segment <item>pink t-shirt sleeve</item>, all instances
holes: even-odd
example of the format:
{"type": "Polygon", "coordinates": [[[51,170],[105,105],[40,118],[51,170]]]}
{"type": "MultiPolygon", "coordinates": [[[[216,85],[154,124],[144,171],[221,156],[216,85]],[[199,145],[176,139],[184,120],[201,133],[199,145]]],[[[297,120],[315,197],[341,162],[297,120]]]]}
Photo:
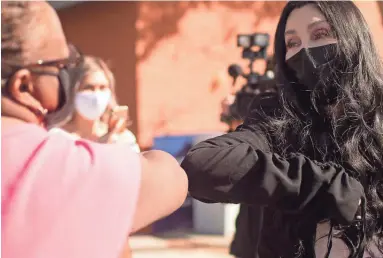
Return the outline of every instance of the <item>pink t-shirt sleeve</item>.
{"type": "Polygon", "coordinates": [[[110,258],[118,256],[131,229],[140,185],[140,162],[138,154],[132,151],[129,145],[119,144],[103,145],[81,140],[77,140],[60,133],[53,133],[49,134],[44,130],[32,126],[27,132],[13,133],[7,136],[2,135],[2,252],[5,257],[19,258],[23,257],[36,258],[44,257],[67,258],[110,258]]]}

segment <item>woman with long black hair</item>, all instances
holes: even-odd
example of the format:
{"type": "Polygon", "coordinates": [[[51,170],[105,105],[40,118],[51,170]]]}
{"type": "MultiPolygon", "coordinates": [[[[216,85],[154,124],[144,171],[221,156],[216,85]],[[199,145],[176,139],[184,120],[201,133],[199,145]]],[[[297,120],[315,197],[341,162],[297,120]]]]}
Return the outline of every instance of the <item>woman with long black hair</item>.
{"type": "Polygon", "coordinates": [[[277,96],[261,100],[256,103],[245,122],[234,132],[200,143],[193,147],[182,163],[189,179],[189,192],[196,198],[206,202],[230,202],[246,204],[249,208],[249,236],[254,244],[253,252],[243,253],[243,258],[310,257],[383,257],[383,68],[366,22],[359,10],[352,1],[323,1],[303,2],[288,2],[282,13],[277,29],[275,41],[276,78],[280,91],[277,96]]]}

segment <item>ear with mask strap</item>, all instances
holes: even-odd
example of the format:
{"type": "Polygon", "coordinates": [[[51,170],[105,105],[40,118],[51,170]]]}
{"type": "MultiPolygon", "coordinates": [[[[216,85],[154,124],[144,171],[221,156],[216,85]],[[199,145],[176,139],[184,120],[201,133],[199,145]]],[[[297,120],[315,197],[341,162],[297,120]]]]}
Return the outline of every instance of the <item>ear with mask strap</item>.
{"type": "MultiPolygon", "coordinates": [[[[1,95],[6,96],[11,99],[15,102],[27,108],[36,115],[41,124],[45,120],[45,116],[48,112],[47,109],[43,108],[42,106],[39,108],[33,108],[29,106],[24,105],[24,104],[16,99],[12,94],[10,88],[10,78],[12,78],[17,71],[16,69],[7,79],[2,79],[1,90],[1,95]]],[[[20,92],[28,92],[28,85],[24,84],[20,84],[20,92]]]]}

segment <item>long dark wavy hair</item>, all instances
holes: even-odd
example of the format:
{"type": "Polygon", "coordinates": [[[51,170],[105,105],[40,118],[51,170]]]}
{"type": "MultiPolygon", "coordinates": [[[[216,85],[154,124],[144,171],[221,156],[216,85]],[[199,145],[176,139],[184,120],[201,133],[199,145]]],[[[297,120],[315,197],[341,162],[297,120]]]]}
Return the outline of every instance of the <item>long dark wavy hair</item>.
{"type": "MultiPolygon", "coordinates": [[[[380,59],[367,24],[358,8],[350,1],[289,1],[283,11],[277,29],[275,39],[276,80],[280,90],[280,108],[278,115],[266,117],[265,126],[270,138],[271,146],[275,152],[285,155],[293,151],[301,152],[313,159],[324,162],[335,162],[345,167],[356,178],[363,184],[366,196],[362,230],[356,225],[340,226],[336,227],[336,222],[330,221],[338,230],[336,236],[344,240],[350,250],[350,257],[361,257],[360,249],[370,251],[371,242],[375,244],[383,255],[383,101],[383,71],[380,59]],[[302,7],[307,4],[313,4],[321,11],[332,28],[334,34],[338,41],[336,54],[331,71],[331,81],[322,81],[321,86],[309,92],[300,90],[306,86],[300,84],[294,73],[286,64],[285,28],[288,17],[293,10],[302,7]]],[[[289,244],[301,244],[296,248],[297,254],[303,247],[298,235],[287,235],[285,239],[292,239],[289,244]]],[[[291,253],[285,255],[290,258],[291,253]]]]}

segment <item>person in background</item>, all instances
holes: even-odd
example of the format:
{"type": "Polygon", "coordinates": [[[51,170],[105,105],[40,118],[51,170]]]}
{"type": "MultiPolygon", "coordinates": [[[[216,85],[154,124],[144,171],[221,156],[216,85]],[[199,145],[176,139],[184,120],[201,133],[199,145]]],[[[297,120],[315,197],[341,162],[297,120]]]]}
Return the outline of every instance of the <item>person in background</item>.
{"type": "Polygon", "coordinates": [[[78,81],[74,83],[75,87],[74,108],[71,119],[64,125],[61,128],[77,137],[101,143],[129,143],[134,151],[140,152],[136,139],[132,132],[126,128],[129,122],[128,110],[128,106],[118,106],[115,93],[115,80],[113,74],[102,59],[90,56],[85,56],[83,65],[80,73],[78,77],[78,81]]]}
{"type": "Polygon", "coordinates": [[[82,56],[68,44],[56,13],[48,3],[41,1],[6,1],[1,3],[1,139],[2,143],[1,164],[2,257],[23,258],[53,257],[58,258],[102,258],[119,256],[128,235],[171,213],[180,207],[186,198],[188,183],[186,175],[177,162],[170,154],[160,151],[150,151],[143,153],[133,152],[129,144],[100,144],[80,139],[74,139],[63,134],[49,133],[46,128],[52,126],[52,121],[60,122],[69,116],[67,106],[73,105],[71,99],[73,72],[82,64],[82,56]]]}

